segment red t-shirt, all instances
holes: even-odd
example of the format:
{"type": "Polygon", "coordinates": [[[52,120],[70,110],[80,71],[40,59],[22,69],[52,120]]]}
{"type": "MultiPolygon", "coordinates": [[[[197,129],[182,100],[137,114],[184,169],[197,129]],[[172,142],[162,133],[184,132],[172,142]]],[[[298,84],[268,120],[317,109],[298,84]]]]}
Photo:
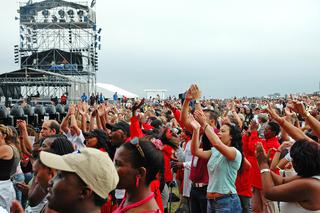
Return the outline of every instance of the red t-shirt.
{"type": "Polygon", "coordinates": [[[61,96],[60,100],[61,104],[66,104],[67,98],[67,97],[63,95],[64,96],[61,96]]]}
{"type": "Polygon", "coordinates": [[[118,208],[117,205],[112,203],[112,196],[110,195],[109,194],[107,202],[101,207],[100,212],[103,213],[111,213],[113,212],[118,208]]]}
{"type": "Polygon", "coordinates": [[[164,178],[165,182],[171,182],[173,179],[173,175],[171,169],[170,162],[173,152],[173,148],[165,144],[163,147],[163,150],[162,150],[164,158],[164,178]]]}
{"type": "Polygon", "coordinates": [[[241,173],[239,170],[237,177],[236,182],[235,181],[236,188],[238,195],[249,197],[252,197],[252,191],[251,174],[251,169],[250,167],[248,168],[242,168],[242,169],[241,173]]]}
{"type": "MultiPolygon", "coordinates": [[[[244,135],[243,137],[244,151],[245,155],[250,163],[252,167],[251,172],[251,179],[253,187],[257,188],[258,189],[262,189],[262,185],[261,178],[260,169],[256,158],[255,155],[256,143],[261,142],[266,152],[268,152],[268,150],[272,148],[276,148],[277,149],[280,145],[277,138],[275,137],[268,139],[262,139],[258,137],[258,133],[257,131],[253,131],[250,136],[244,135]]],[[[275,153],[273,151],[270,156],[271,161],[275,153]]]]}
{"type": "MultiPolygon", "coordinates": [[[[197,163],[193,162],[195,161],[195,156],[193,156],[192,159],[190,173],[189,179],[194,183],[201,183],[208,184],[208,181],[209,179],[207,166],[208,160],[200,158],[198,158],[197,163]]],[[[214,131],[217,135],[219,133],[219,129],[215,128],[214,127],[214,131]]],[[[201,141],[200,148],[202,148],[202,143],[201,141]]]]}
{"type": "Polygon", "coordinates": [[[130,137],[132,138],[137,137],[139,138],[144,136],[144,135],[141,129],[140,124],[140,123],[137,116],[133,116],[132,118],[131,116],[130,123],[130,137]]]}

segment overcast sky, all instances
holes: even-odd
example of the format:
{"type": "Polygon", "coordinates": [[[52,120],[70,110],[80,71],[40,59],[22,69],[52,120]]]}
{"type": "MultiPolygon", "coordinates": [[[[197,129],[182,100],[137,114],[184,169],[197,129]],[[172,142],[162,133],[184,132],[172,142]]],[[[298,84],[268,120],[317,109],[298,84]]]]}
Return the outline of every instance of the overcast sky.
{"type": "MultiPolygon", "coordinates": [[[[267,0],[263,1],[249,0],[165,0],[158,1],[142,0],[97,0],[97,18],[98,26],[102,28],[102,49],[99,53],[99,64],[98,81],[113,84],[143,96],[143,89],[167,89],[169,94],[177,94],[186,90],[191,83],[198,83],[205,96],[220,97],[243,96],[260,96],[278,92],[282,93],[311,92],[319,90],[320,69],[320,0],[267,0]]],[[[0,59],[1,67],[1,73],[14,70],[18,68],[13,59],[13,46],[19,42],[18,21],[13,20],[18,6],[15,0],[6,0],[6,9],[2,10],[1,22],[2,32],[0,43],[1,51],[0,59]]]]}

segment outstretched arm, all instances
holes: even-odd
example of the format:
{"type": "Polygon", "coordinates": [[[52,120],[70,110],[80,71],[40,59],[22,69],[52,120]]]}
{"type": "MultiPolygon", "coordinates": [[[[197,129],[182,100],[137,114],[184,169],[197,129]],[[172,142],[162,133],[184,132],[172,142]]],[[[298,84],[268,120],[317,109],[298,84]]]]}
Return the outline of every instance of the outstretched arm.
{"type": "Polygon", "coordinates": [[[209,159],[211,155],[211,151],[203,151],[203,150],[199,148],[200,129],[201,127],[199,123],[194,119],[192,115],[190,115],[189,118],[190,125],[192,126],[193,130],[191,146],[191,151],[192,155],[194,155],[204,159],[209,159]]]}
{"type": "Polygon", "coordinates": [[[288,108],[292,109],[295,112],[301,115],[313,131],[313,135],[314,133],[319,139],[320,137],[320,122],[308,112],[306,110],[302,102],[296,101],[292,101],[288,108]]]}
{"type": "Polygon", "coordinates": [[[214,129],[207,123],[206,122],[206,118],[203,112],[204,111],[196,110],[194,114],[196,119],[200,124],[203,129],[204,132],[208,138],[212,146],[214,147],[223,155],[229,160],[234,160],[236,157],[236,150],[234,147],[230,147],[224,144],[216,134],[214,131],[214,129]]]}
{"type": "Polygon", "coordinates": [[[269,104],[268,108],[266,110],[269,114],[284,130],[295,140],[300,140],[313,141],[313,140],[304,134],[303,131],[293,125],[285,119],[279,116],[275,111],[271,105],[269,104]]]}
{"type": "Polygon", "coordinates": [[[308,178],[299,179],[299,177],[283,178],[271,173],[268,169],[268,159],[264,149],[261,143],[258,143],[256,149],[256,156],[260,169],[265,171],[261,174],[262,186],[262,191],[266,198],[273,201],[296,202],[309,200],[314,198],[314,193],[312,193],[314,190],[311,182],[308,178]],[[281,181],[284,184],[280,184],[281,181]]]}
{"type": "Polygon", "coordinates": [[[190,102],[192,99],[192,97],[190,89],[188,89],[185,96],[186,96],[182,106],[181,114],[181,118],[180,119],[182,124],[187,130],[192,131],[193,131],[193,129],[189,122],[188,118],[189,112],[189,106],[190,102]]]}

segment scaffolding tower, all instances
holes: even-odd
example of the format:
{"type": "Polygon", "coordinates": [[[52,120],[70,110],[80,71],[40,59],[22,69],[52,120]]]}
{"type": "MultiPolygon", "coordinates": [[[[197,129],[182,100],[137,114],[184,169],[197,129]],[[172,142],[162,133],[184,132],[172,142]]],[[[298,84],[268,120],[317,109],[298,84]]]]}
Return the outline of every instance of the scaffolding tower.
{"type": "MultiPolygon", "coordinates": [[[[15,48],[16,58],[16,63],[20,63],[20,69],[30,69],[41,70],[61,75],[66,76],[70,79],[70,87],[66,87],[70,97],[80,97],[83,92],[90,94],[96,91],[96,73],[98,70],[98,51],[101,47],[100,40],[101,42],[101,28],[97,30],[95,7],[95,1],[92,1],[90,7],[88,2],[78,2],[58,0],[54,0],[34,1],[30,0],[19,3],[19,21],[20,43],[15,48]]],[[[52,94],[56,92],[47,91],[45,95],[52,94]]]]}

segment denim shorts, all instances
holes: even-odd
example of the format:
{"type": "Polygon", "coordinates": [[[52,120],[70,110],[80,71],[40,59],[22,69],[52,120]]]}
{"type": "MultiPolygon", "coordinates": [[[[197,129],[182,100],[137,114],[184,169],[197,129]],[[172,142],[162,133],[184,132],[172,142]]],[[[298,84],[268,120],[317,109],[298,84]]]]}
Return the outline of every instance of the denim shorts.
{"type": "Polygon", "coordinates": [[[207,212],[208,213],[241,213],[242,211],[241,203],[239,198],[237,194],[231,194],[215,199],[208,199],[207,212]]]}

